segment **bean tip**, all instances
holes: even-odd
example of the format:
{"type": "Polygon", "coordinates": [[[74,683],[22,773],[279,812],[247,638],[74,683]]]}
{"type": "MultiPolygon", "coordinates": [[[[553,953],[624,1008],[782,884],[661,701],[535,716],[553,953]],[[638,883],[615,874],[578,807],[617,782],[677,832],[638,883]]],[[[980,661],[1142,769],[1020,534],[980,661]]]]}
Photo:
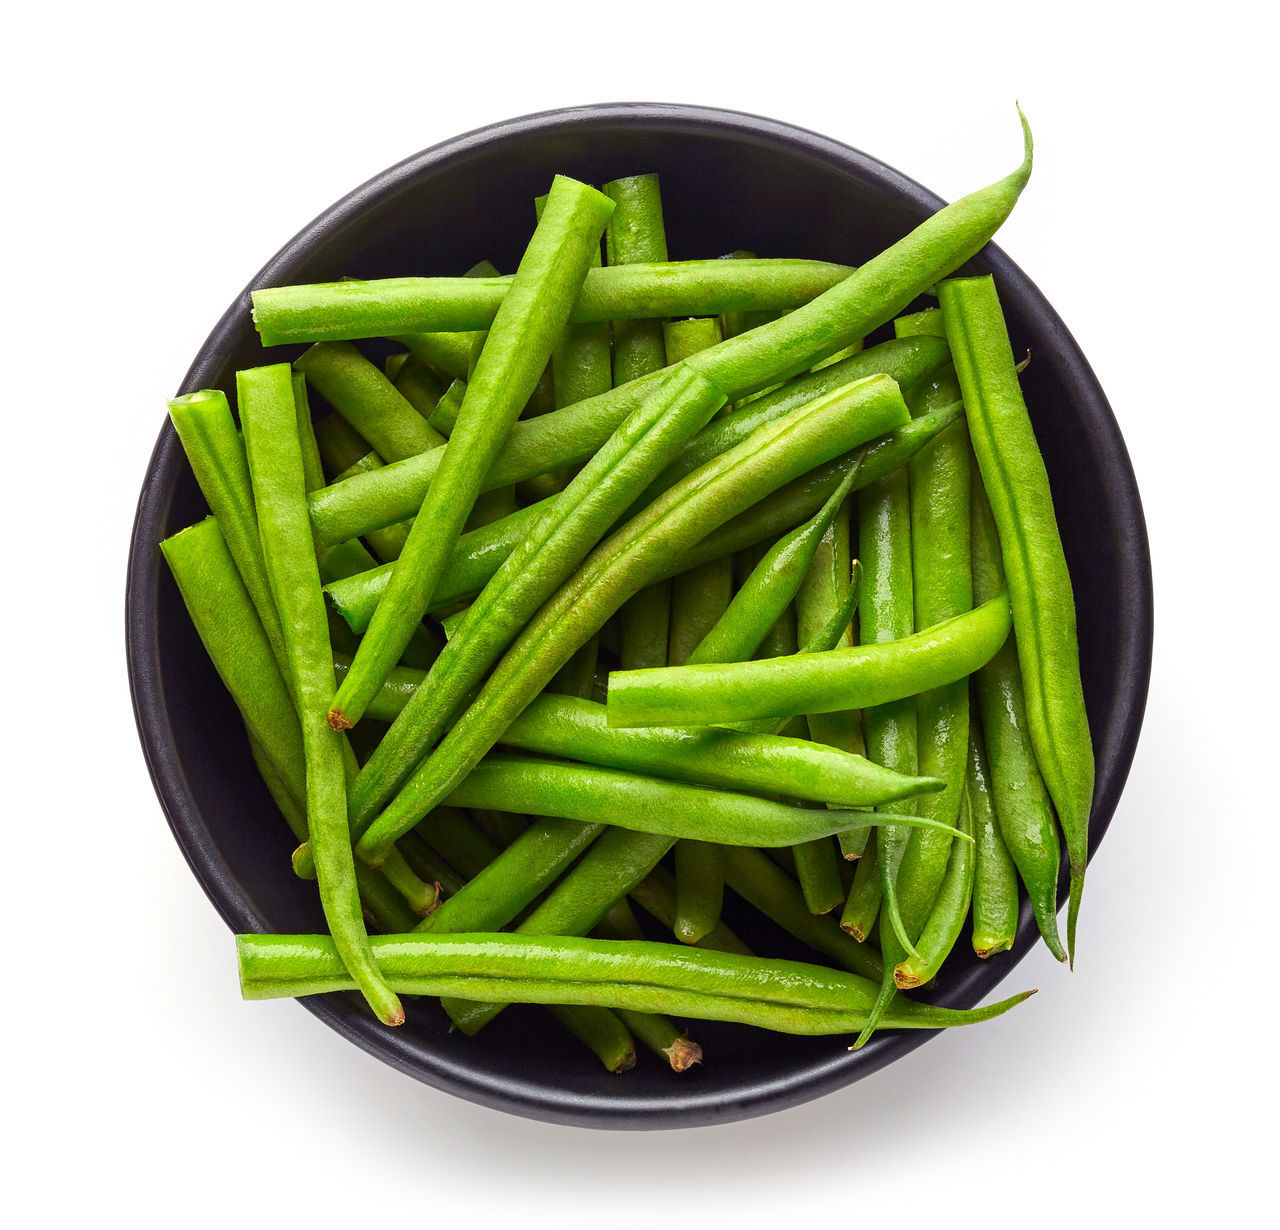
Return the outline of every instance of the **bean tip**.
{"type": "Polygon", "coordinates": [[[672,1070],[678,1073],[686,1071],[695,1064],[701,1063],[704,1054],[700,1045],[682,1034],[668,1047],[663,1050],[667,1056],[672,1070]]]}
{"type": "Polygon", "coordinates": [[[327,715],[327,721],[329,726],[334,730],[340,732],[346,731],[352,729],[355,724],[348,719],[337,709],[331,709],[327,715]]]}

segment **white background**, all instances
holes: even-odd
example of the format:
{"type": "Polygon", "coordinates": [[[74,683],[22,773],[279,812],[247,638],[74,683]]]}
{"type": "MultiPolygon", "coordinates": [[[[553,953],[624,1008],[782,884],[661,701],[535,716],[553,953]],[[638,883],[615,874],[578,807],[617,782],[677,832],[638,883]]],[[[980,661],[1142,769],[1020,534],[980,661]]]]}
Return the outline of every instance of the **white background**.
{"type": "Polygon", "coordinates": [[[3,93],[9,180],[1,293],[7,340],[1,392],[9,454],[0,487],[9,542],[4,620],[7,811],[5,1108],[14,1170],[0,1197],[26,1211],[16,1224],[70,1225],[117,1215],[139,1225],[523,1225],[682,1224],[877,1226],[899,1217],[955,1226],[1234,1222],[1256,1213],[1274,1170],[1276,772],[1276,333],[1274,33],[1246,21],[1254,5],[1173,5],[981,3],[937,5],[427,4],[54,5],[9,19],[3,93]],[[471,1106],[411,1082],[344,1043],[291,1003],[240,1003],[228,934],[187,871],[150,788],[129,711],[121,624],[126,546],[138,487],[169,396],[208,330],[254,269],[327,204],[404,155],[482,123],[566,104],[632,99],[703,103],[773,115],[862,147],[951,199],[1006,172],[1019,153],[1013,99],[1025,105],[1038,137],[1035,177],[999,241],[1053,301],[1094,365],[1127,437],[1145,500],[1158,584],[1156,665],[1143,741],[1116,820],[1091,872],[1074,976],[1037,954],[1012,979],[1042,993],[997,1025],[953,1032],[885,1072],[811,1105],[733,1127],[633,1135],[548,1127],[471,1106]]]}

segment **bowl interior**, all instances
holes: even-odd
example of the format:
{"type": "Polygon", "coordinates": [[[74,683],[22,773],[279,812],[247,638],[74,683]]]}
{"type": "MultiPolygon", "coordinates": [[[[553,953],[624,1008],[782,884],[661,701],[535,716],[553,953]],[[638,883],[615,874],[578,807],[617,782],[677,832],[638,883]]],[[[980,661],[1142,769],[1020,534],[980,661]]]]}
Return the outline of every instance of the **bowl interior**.
{"type": "MultiPolygon", "coordinates": [[[[558,171],[592,183],[643,171],[660,175],[672,259],[715,256],[737,249],[858,264],[900,237],[942,202],[891,169],[837,143],[772,121],[694,108],[618,105],[530,116],[459,138],[401,163],[334,206],[284,248],[250,285],[413,274],[460,273],[482,258],[513,270],[532,227],[532,200],[558,171]]],[[[229,925],[237,930],[315,931],[323,924],[312,890],[289,871],[291,837],[257,776],[237,715],[204,653],[155,546],[159,539],[205,515],[205,505],[169,425],[163,427],[142,493],[131,558],[127,613],[131,679],[141,738],[162,804],[194,872],[229,925]]],[[[312,1012],[365,1048],[421,1079],[477,1101],[545,1119],[633,1127],[721,1122],[798,1102],[867,1074],[922,1042],[926,1035],[882,1034],[854,1055],[843,1038],[790,1038],[740,1027],[693,1023],[708,1056],[703,1066],[676,1077],[649,1055],[625,1077],[608,1075],[538,1008],[512,1008],[474,1039],[448,1033],[446,1017],[434,1003],[414,1003],[406,1026],[391,1032],[374,1023],[352,995],[304,1001],[312,1012]]],[[[1033,353],[1023,383],[1051,479],[1076,594],[1085,689],[1098,759],[1098,789],[1091,833],[1095,845],[1110,818],[1131,760],[1145,699],[1151,640],[1151,577],[1141,509],[1122,439],[1101,390],[1065,327],[1028,279],[996,249],[988,248],[967,270],[996,273],[1016,351],[1033,353]]],[[[181,391],[216,385],[231,393],[237,368],[293,357],[300,348],[262,350],[250,325],[247,294],[233,304],[196,359],[181,391]]],[[[1035,927],[1025,908],[1015,951],[986,963],[957,953],[937,981],[934,999],[955,1007],[979,1001],[1035,942],[1035,927]]],[[[729,902],[729,919],[766,953],[805,956],[789,939],[729,902]]]]}

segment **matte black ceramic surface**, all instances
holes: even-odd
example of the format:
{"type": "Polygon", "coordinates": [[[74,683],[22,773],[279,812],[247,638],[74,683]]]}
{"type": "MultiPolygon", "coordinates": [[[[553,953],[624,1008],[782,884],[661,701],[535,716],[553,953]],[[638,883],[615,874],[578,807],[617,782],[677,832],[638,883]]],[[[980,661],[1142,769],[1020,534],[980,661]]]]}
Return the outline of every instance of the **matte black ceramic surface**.
{"type": "MultiPolygon", "coordinates": [[[[821,136],[766,119],[710,109],[621,103],[520,118],[456,138],[403,161],[341,200],[286,245],[249,286],[413,274],[460,274],[481,258],[513,269],[532,227],[532,201],[559,171],[595,184],[635,172],[660,173],[672,259],[713,256],[734,250],[858,263],[900,237],[943,202],[873,158],[821,136]]],[[[164,425],[140,497],[130,560],[126,602],[128,659],[135,713],[150,772],[171,827],[202,887],[234,931],[313,932],[323,924],[313,891],[289,870],[290,835],[260,782],[233,708],[199,643],[155,544],[207,512],[172,428],[164,425]]],[[[512,1008],[474,1039],[451,1034],[437,1004],[413,1002],[406,1026],[392,1031],[376,1023],[353,994],[303,1000],[312,1013],[360,1046],[420,1080],[489,1106],[557,1122],[629,1128],[684,1126],[730,1121],[792,1105],[838,1088],[901,1057],[932,1035],[882,1032],[860,1053],[848,1053],[846,1038],[785,1038],[737,1026],[694,1023],[708,1062],[678,1077],[647,1056],[626,1076],[610,1076],[580,1047],[568,1045],[540,1009],[512,1008]]],[[[1022,380],[1049,471],[1077,599],[1085,689],[1099,765],[1090,846],[1095,848],[1115,809],[1136,746],[1147,690],[1153,629],[1149,554],[1139,497],[1123,440],[1101,388],[1063,323],[1025,275],[995,247],[988,247],[966,271],[995,273],[1017,352],[1035,356],[1022,380]]],[[[216,386],[232,392],[235,369],[296,356],[299,347],[262,351],[250,322],[247,290],[219,322],[192,365],[180,391],[216,386]]],[[[1015,952],[983,963],[959,952],[937,981],[936,1002],[957,1007],[979,1003],[1037,940],[1029,909],[1024,908],[1015,952]]],[[[765,932],[744,909],[729,919],[765,951],[804,957],[786,937],[765,932]]],[[[985,167],[973,186],[1002,174],[1017,161],[1017,128],[1011,113],[1008,166],[985,167]]],[[[229,941],[226,994],[236,995],[229,941]]]]}

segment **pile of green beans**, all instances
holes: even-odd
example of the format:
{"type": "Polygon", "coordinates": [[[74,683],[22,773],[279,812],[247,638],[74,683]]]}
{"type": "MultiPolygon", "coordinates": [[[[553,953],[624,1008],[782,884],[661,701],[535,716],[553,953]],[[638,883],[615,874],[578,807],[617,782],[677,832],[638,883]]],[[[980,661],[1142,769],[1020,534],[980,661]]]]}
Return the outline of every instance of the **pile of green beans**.
{"type": "Polygon", "coordinates": [[[299,358],[237,373],[237,409],[219,389],[175,398],[169,411],[212,515],[160,544],[196,628],[243,718],[247,751],[298,842],[292,871],[315,882],[329,935],[237,937],[241,984],[246,999],[359,990],[384,1023],[404,1020],[401,998],[434,997],[463,1034],[473,1035],[509,1003],[542,1005],[611,1072],[629,1069],[642,1051],[680,1073],[703,1058],[682,1022],[707,1018],[797,1034],[846,1034],[860,1046],[878,1029],[936,1028],[991,1019],[1026,996],[970,1011],[941,1010],[909,994],[946,978],[968,921],[975,955],[988,960],[1014,946],[1022,891],[1054,956],[1074,951],[1094,779],[1068,576],[1046,478],[992,279],[952,277],[1004,222],[1031,174],[1031,137],[1024,118],[1024,160],[1011,175],[948,206],[859,267],[786,257],[670,260],[658,176],[640,173],[595,188],[558,175],[530,212],[531,240],[512,277],[483,261],[466,273],[255,290],[252,315],[264,345],[306,343],[299,358]],[[1067,947],[1058,940],[1059,825],[1071,878],[1067,947]],[[812,964],[769,956],[769,924],[812,951],[812,964]]]}

